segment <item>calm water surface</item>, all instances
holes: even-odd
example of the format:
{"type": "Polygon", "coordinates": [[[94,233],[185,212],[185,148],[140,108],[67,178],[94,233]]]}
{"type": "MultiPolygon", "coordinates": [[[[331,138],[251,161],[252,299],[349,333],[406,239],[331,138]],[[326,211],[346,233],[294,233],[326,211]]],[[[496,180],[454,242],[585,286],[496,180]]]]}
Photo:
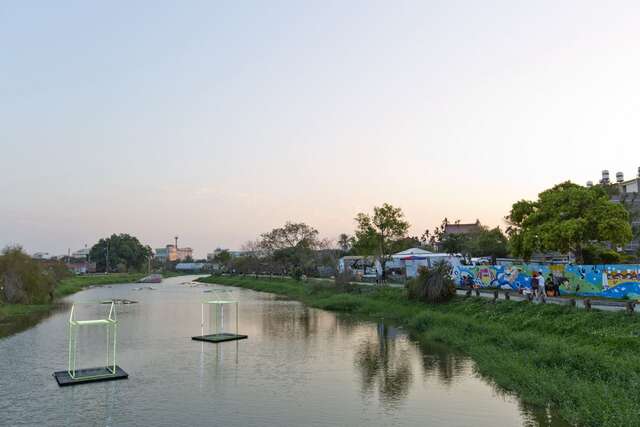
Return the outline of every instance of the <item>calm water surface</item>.
{"type": "MultiPolygon", "coordinates": [[[[552,412],[526,407],[514,397],[501,393],[475,373],[472,360],[437,346],[419,346],[393,326],[358,320],[311,308],[268,294],[221,286],[190,287],[182,283],[189,279],[180,276],[155,285],[156,290],[135,290],[141,285],[133,284],[89,289],[69,297],[67,301],[97,301],[108,298],[126,298],[140,302],[119,307],[118,364],[131,375],[128,380],[89,384],[60,388],[51,375],[53,371],[66,369],[68,307],[57,311],[36,326],[0,340],[0,425],[190,426],[209,425],[232,426],[502,426],[565,426],[552,412]],[[248,340],[215,344],[192,341],[191,336],[200,334],[201,303],[202,299],[234,299],[240,301],[240,332],[250,335],[248,340]]],[[[105,337],[99,330],[80,333],[79,368],[103,365],[105,337]]],[[[88,306],[83,309],[89,317],[96,317],[105,306],[88,306]]]]}

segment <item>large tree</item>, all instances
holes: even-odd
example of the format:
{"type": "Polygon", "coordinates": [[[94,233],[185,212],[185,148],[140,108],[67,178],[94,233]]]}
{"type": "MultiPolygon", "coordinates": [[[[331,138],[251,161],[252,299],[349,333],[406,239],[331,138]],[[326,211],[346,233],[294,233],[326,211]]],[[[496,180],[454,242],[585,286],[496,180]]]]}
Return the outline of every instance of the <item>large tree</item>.
{"type": "Polygon", "coordinates": [[[316,229],[304,223],[298,223],[288,222],[282,227],[273,229],[271,232],[264,233],[260,236],[259,247],[277,263],[297,277],[304,272],[310,270],[314,260],[315,251],[325,247],[325,242],[320,240],[316,229]]]}
{"type": "Polygon", "coordinates": [[[96,262],[96,267],[98,271],[141,271],[153,253],[149,246],[142,245],[137,238],[128,234],[114,234],[109,237],[100,239],[91,249],[89,256],[92,261],[96,262]]]}
{"type": "Polygon", "coordinates": [[[472,256],[484,256],[491,257],[494,262],[496,258],[508,256],[508,239],[499,227],[496,227],[492,229],[482,226],[479,232],[470,234],[467,249],[468,253],[472,256]]]}
{"type": "Polygon", "coordinates": [[[383,279],[384,279],[385,266],[386,262],[389,258],[391,245],[395,242],[406,237],[407,232],[409,228],[409,223],[404,219],[404,215],[401,208],[397,208],[385,202],[381,207],[375,207],[372,215],[364,213],[359,213],[355,219],[357,226],[355,233],[355,240],[354,247],[359,253],[375,254],[379,258],[382,269],[383,279]]]}
{"type": "Polygon", "coordinates": [[[534,201],[520,200],[513,205],[510,213],[506,218],[510,225],[507,231],[510,237],[510,244],[513,254],[528,259],[534,251],[558,251],[564,253],[574,252],[577,262],[583,262],[583,248],[590,243],[606,242],[613,245],[622,245],[629,242],[632,236],[628,213],[622,205],[611,202],[605,190],[598,186],[585,187],[565,181],[539,194],[538,200],[534,201]]]}

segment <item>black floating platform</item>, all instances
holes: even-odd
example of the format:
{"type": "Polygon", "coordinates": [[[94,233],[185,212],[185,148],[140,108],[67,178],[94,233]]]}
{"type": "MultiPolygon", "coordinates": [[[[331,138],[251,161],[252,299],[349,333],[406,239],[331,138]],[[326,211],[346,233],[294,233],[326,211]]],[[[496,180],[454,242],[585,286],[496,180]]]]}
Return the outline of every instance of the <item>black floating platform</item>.
{"type": "Polygon", "coordinates": [[[196,336],[192,337],[193,340],[210,342],[215,343],[236,340],[246,339],[249,337],[246,335],[241,335],[230,333],[220,333],[216,334],[206,335],[200,336],[196,336]]]}
{"type": "Polygon", "coordinates": [[[54,372],[53,375],[60,386],[66,386],[92,382],[116,380],[124,379],[128,378],[128,374],[122,369],[116,365],[115,375],[105,367],[92,368],[76,370],[75,374],[75,378],[72,378],[67,371],[62,371],[54,372]]]}

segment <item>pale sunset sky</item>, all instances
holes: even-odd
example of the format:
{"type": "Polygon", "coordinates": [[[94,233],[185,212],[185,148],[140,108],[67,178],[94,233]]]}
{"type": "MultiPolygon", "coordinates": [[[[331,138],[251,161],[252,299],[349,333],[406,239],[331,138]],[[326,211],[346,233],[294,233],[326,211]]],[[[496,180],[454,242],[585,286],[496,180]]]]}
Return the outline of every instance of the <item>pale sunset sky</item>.
{"type": "Polygon", "coordinates": [[[131,233],[154,248],[170,243],[175,234],[201,258],[218,246],[237,249],[246,241],[289,220],[307,222],[328,238],[353,231],[355,214],[387,201],[402,208],[416,235],[437,225],[445,217],[500,226],[513,201],[531,197],[558,182],[597,180],[603,168],[634,178],[640,163],[640,1],[290,1],[109,1],[0,1],[0,245],[20,243],[30,252],[67,253],[112,233],[131,233]]]}

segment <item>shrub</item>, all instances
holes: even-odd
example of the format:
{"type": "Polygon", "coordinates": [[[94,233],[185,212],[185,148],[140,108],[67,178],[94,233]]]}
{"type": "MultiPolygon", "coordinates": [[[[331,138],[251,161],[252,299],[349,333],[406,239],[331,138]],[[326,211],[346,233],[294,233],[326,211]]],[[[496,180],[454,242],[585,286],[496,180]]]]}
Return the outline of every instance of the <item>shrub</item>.
{"type": "Polygon", "coordinates": [[[291,277],[295,280],[297,281],[301,281],[304,274],[304,272],[302,268],[298,267],[294,267],[291,273],[291,277]]]}
{"type": "Polygon", "coordinates": [[[0,260],[0,295],[7,303],[34,304],[42,304],[52,301],[56,281],[54,275],[44,270],[40,264],[23,252],[21,247],[17,246],[4,248],[0,260]]]}
{"type": "Polygon", "coordinates": [[[360,288],[357,284],[352,283],[354,279],[352,275],[346,272],[343,272],[336,275],[334,280],[335,290],[339,292],[351,293],[358,292],[360,288]]]}
{"type": "Polygon", "coordinates": [[[450,300],[455,294],[455,287],[451,275],[452,268],[446,261],[436,263],[432,268],[421,268],[418,273],[417,277],[408,281],[406,286],[409,299],[421,301],[429,303],[438,303],[450,300]]]}

